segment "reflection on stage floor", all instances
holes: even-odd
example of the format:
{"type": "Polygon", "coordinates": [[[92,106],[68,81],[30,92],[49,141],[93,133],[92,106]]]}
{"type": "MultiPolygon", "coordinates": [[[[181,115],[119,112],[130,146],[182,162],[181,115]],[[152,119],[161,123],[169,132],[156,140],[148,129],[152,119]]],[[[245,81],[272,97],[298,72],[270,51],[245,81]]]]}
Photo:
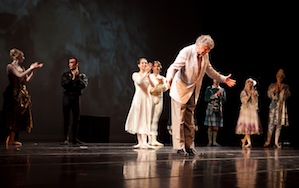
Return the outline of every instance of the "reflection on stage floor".
{"type": "Polygon", "coordinates": [[[181,187],[186,188],[193,187],[208,188],[220,187],[231,188],[236,187],[240,188],[247,187],[252,188],[261,187],[265,188],[294,187],[299,187],[299,150],[290,146],[279,149],[271,148],[254,147],[245,149],[236,146],[232,147],[196,147],[198,154],[194,156],[186,157],[178,156],[171,146],[166,146],[153,149],[132,149],[133,143],[89,143],[82,146],[63,146],[58,143],[33,143],[27,142],[21,147],[9,146],[1,145],[0,152],[0,166],[1,172],[0,181],[1,187],[7,188],[16,187],[40,188],[77,187],[115,187],[152,188],[181,187]]]}

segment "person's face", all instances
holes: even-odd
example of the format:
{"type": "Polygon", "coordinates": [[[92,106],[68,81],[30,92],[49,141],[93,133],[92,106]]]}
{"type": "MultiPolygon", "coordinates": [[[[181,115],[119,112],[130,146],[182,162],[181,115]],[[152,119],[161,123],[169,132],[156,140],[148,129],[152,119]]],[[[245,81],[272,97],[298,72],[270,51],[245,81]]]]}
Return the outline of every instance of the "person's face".
{"type": "Polygon", "coordinates": [[[283,75],[279,74],[276,76],[276,79],[278,83],[282,83],[284,78],[283,75]]]}
{"type": "Polygon", "coordinates": [[[72,70],[76,70],[74,69],[78,68],[78,62],[77,64],[76,59],[69,59],[69,69],[72,70]]]}
{"type": "Polygon", "coordinates": [[[160,65],[158,63],[154,63],[154,64],[152,68],[153,72],[158,74],[159,72],[160,74],[161,69],[160,65]]]}
{"type": "Polygon", "coordinates": [[[250,89],[253,87],[253,82],[249,80],[246,82],[246,86],[249,90],[250,89]]]}
{"type": "Polygon", "coordinates": [[[25,57],[23,53],[19,55],[21,56],[18,57],[18,62],[21,63],[24,61],[25,57]]]}
{"type": "Polygon", "coordinates": [[[148,66],[148,61],[145,59],[141,59],[138,65],[139,69],[142,70],[146,70],[146,69],[148,66]]]}
{"type": "Polygon", "coordinates": [[[213,79],[213,83],[215,86],[219,86],[219,81],[218,81],[215,79],[213,79]]]}
{"type": "Polygon", "coordinates": [[[205,54],[210,52],[211,49],[206,45],[198,45],[197,48],[197,53],[201,56],[205,55],[205,54]]]}

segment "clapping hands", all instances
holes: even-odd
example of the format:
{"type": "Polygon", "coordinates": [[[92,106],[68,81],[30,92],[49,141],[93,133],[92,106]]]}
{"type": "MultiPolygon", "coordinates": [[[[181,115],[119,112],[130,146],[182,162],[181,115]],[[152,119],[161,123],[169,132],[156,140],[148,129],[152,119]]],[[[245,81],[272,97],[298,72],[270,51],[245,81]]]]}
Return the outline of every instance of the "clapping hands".
{"type": "Polygon", "coordinates": [[[156,77],[157,80],[159,84],[163,84],[164,82],[163,83],[163,78],[161,77],[156,77]]]}
{"type": "Polygon", "coordinates": [[[216,93],[217,96],[219,96],[223,93],[223,89],[219,89],[216,93]]]}
{"type": "Polygon", "coordinates": [[[40,68],[43,67],[43,63],[34,62],[36,63],[32,63],[30,66],[31,69],[35,70],[40,68]]]}

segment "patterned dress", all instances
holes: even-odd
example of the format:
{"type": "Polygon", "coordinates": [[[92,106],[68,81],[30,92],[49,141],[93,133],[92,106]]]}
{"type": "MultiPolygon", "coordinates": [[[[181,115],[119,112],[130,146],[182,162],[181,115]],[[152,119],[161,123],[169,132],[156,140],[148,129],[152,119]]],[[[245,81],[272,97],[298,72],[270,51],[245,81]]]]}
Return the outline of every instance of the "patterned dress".
{"type": "Polygon", "coordinates": [[[225,90],[221,87],[220,86],[218,87],[217,88],[212,85],[213,86],[208,86],[205,91],[204,101],[208,102],[206,110],[206,112],[204,124],[206,126],[214,126],[223,127],[223,114],[222,107],[226,100],[226,94],[225,90]],[[220,90],[221,88],[223,91],[223,93],[218,97],[215,96],[215,93],[220,90]]]}
{"type": "MultiPolygon", "coordinates": [[[[25,77],[21,78],[18,77],[11,73],[8,73],[9,84],[3,94],[4,101],[3,102],[3,114],[4,124],[8,130],[15,131],[13,132],[18,132],[26,130],[30,134],[32,127],[33,129],[32,112],[32,107],[31,98],[25,84],[25,77]]],[[[25,71],[24,67],[22,67],[23,71],[25,71]]]]}
{"type": "Polygon", "coordinates": [[[275,125],[280,126],[288,126],[289,124],[288,117],[287,106],[286,102],[287,98],[291,95],[289,88],[290,87],[286,84],[284,84],[283,88],[283,92],[281,92],[278,94],[275,93],[276,83],[272,83],[269,87],[267,92],[267,96],[271,99],[271,102],[269,106],[269,127],[273,129],[275,125]]]}
{"type": "Polygon", "coordinates": [[[151,111],[152,107],[150,93],[149,91],[150,87],[150,83],[147,77],[146,73],[142,75],[142,74],[136,72],[132,74],[132,78],[134,82],[135,87],[135,91],[127,118],[125,125],[125,131],[126,131],[132,134],[150,134],[151,116],[151,111]]]}
{"type": "Polygon", "coordinates": [[[258,134],[258,135],[262,133],[262,129],[258,113],[258,93],[259,92],[255,91],[255,99],[257,100],[252,100],[252,98],[248,99],[249,95],[245,89],[243,91],[242,89],[240,96],[241,104],[238,121],[237,120],[237,125],[235,131],[236,134],[242,134],[242,135],[246,134],[250,134],[250,135],[254,134],[258,134]]]}

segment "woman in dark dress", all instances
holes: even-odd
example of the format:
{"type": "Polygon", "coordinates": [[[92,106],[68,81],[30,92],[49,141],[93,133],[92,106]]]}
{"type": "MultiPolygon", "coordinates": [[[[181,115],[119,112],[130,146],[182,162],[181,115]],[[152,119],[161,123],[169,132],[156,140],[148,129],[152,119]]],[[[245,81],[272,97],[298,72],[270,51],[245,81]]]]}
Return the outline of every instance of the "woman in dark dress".
{"type": "Polygon", "coordinates": [[[25,69],[21,64],[25,59],[23,51],[14,48],[10,50],[10,55],[13,61],[6,66],[6,70],[9,80],[9,84],[3,94],[4,99],[3,106],[3,112],[4,124],[8,130],[8,135],[6,139],[6,145],[22,145],[22,143],[15,140],[15,134],[22,131],[26,131],[30,133],[33,126],[32,118],[31,105],[31,98],[28,91],[26,86],[26,82],[29,82],[32,78],[36,70],[42,67],[44,65],[37,62],[32,63],[28,69],[25,69]]]}

